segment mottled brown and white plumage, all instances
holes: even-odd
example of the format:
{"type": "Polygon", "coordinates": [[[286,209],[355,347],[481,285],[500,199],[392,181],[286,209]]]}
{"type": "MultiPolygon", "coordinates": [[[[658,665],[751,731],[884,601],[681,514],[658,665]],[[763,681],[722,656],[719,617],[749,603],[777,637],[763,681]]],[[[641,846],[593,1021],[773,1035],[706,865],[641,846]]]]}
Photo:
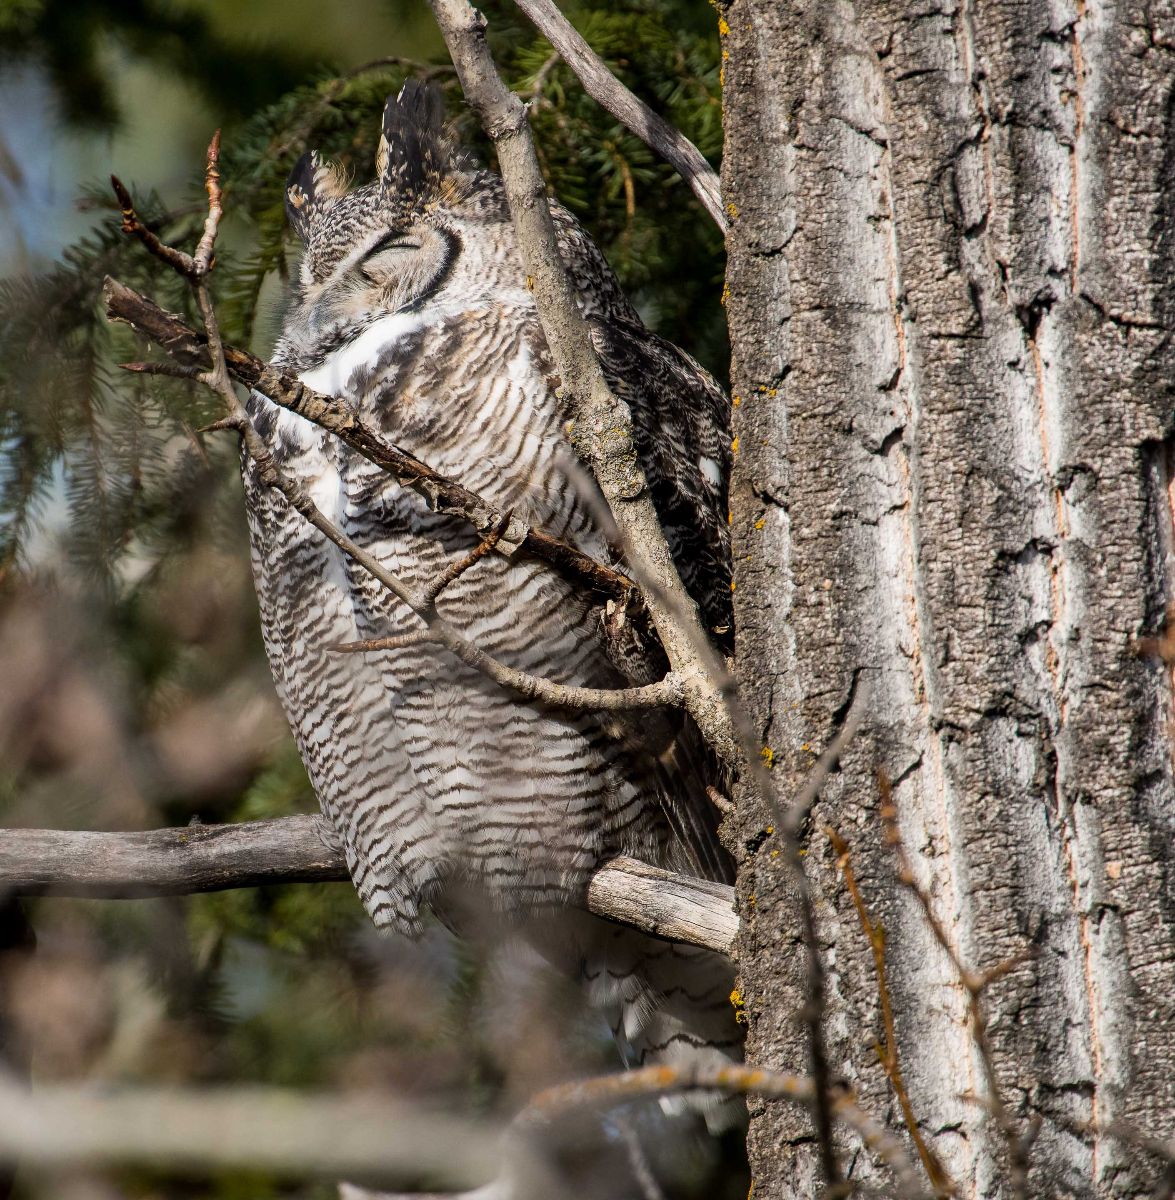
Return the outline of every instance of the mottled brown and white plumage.
{"type": "MultiPolygon", "coordinates": [[[[553,956],[569,955],[612,1020],[631,1061],[701,1052],[702,1045],[735,1055],[739,1040],[729,1005],[730,969],[714,955],[661,943],[566,910],[596,865],[620,853],[723,881],[731,872],[705,791],[715,768],[691,724],[676,713],[599,714],[524,703],[433,646],[360,654],[332,653],[333,644],[412,630],[418,623],[410,613],[259,481],[245,463],[254,565],[265,639],[277,687],[324,812],[338,832],[358,892],[375,923],[415,935],[425,905],[451,920],[448,897],[473,887],[553,956]]],[[[349,190],[336,169],[309,154],[291,175],[287,207],[306,249],[275,359],[318,390],[343,398],[394,442],[506,509],[608,562],[615,558],[566,468],[571,456],[544,338],[518,255],[500,179],[470,166],[447,138],[438,93],[411,83],[386,106],[375,182],[349,190]]],[[[642,462],[677,563],[707,625],[723,638],[730,629],[730,573],[726,510],[729,443],[727,397],[697,362],[644,327],[594,244],[569,214],[554,206],[561,247],[610,384],[632,409],[642,462]]],[[[621,687],[652,668],[637,655],[616,653],[599,608],[541,562],[490,554],[443,592],[437,608],[471,640],[510,666],[566,684],[621,687]]],[[[249,409],[260,433],[333,522],[420,590],[478,542],[467,525],[427,510],[420,498],[324,432],[254,394],[249,409]]]]}

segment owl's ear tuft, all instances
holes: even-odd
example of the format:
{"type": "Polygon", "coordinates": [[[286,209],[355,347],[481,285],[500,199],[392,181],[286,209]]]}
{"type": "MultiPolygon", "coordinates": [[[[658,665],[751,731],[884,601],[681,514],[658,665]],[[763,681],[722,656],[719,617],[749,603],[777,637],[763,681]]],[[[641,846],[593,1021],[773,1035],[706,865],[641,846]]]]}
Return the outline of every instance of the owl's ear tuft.
{"type": "Polygon", "coordinates": [[[286,191],[286,209],[291,225],[303,240],[307,239],[314,221],[332,206],[348,190],[345,176],[337,164],[323,160],[317,151],[308,151],[296,163],[287,180],[286,191]]]}
{"type": "Polygon", "coordinates": [[[447,176],[461,170],[462,162],[455,150],[446,128],[443,94],[437,86],[410,78],[397,96],[389,96],[385,106],[376,161],[377,178],[382,192],[402,202],[413,203],[441,193],[447,176]]]}

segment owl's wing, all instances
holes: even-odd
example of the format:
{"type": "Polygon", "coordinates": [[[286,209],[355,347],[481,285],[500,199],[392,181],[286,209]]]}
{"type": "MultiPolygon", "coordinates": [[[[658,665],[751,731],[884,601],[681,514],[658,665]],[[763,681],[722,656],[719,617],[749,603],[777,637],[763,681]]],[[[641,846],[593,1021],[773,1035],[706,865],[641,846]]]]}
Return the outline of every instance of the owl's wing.
{"type": "MultiPolygon", "coordinates": [[[[729,652],[732,641],[732,614],[728,487],[731,454],[728,399],[713,377],[684,351],[647,330],[635,315],[618,318],[614,312],[607,320],[588,319],[601,366],[613,392],[627,403],[632,414],[637,451],[674,561],[712,639],[723,652],[729,652]]],[[[730,881],[733,866],[717,838],[715,809],[706,793],[706,784],[723,785],[719,764],[688,717],[660,756],[663,773],[662,804],[678,835],[684,859],[681,865],[707,878],[730,881]]]]}
{"type": "Polygon", "coordinates": [[[729,400],[714,378],[683,350],[646,329],[638,320],[613,317],[589,322],[602,369],[613,392],[628,404],[633,420],[637,450],[673,559],[715,645],[729,654],[732,641],[731,559],[728,511],[728,486],[731,457],[729,400]]]}

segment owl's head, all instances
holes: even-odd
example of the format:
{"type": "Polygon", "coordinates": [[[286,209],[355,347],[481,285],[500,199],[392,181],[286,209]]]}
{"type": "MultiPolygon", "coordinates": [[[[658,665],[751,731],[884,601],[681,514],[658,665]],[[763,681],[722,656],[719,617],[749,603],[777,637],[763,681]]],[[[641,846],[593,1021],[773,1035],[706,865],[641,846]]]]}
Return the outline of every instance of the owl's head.
{"type": "Polygon", "coordinates": [[[286,324],[313,342],[344,335],[376,317],[417,308],[449,291],[468,298],[500,288],[512,238],[499,180],[488,172],[475,170],[446,129],[442,97],[436,88],[411,80],[384,107],[374,182],[350,189],[342,171],[312,151],[302,156],[289,177],[286,195],[289,220],[306,247],[286,324]]]}

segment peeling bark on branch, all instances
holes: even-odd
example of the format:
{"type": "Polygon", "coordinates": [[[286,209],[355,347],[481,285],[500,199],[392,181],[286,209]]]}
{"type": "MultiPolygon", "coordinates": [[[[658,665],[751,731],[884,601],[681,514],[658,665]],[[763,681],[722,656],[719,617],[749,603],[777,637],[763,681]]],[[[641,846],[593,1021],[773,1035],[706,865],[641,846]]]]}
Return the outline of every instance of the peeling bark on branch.
{"type": "MultiPolygon", "coordinates": [[[[335,847],[320,818],[308,815],[262,821],[124,833],[13,829],[0,830],[0,894],[120,898],[186,894],[283,883],[349,881],[343,851],[335,847]]],[[[738,929],[731,887],[669,872],[627,857],[603,864],[591,878],[583,904],[588,911],[652,935],[729,954],[738,929]]]]}

